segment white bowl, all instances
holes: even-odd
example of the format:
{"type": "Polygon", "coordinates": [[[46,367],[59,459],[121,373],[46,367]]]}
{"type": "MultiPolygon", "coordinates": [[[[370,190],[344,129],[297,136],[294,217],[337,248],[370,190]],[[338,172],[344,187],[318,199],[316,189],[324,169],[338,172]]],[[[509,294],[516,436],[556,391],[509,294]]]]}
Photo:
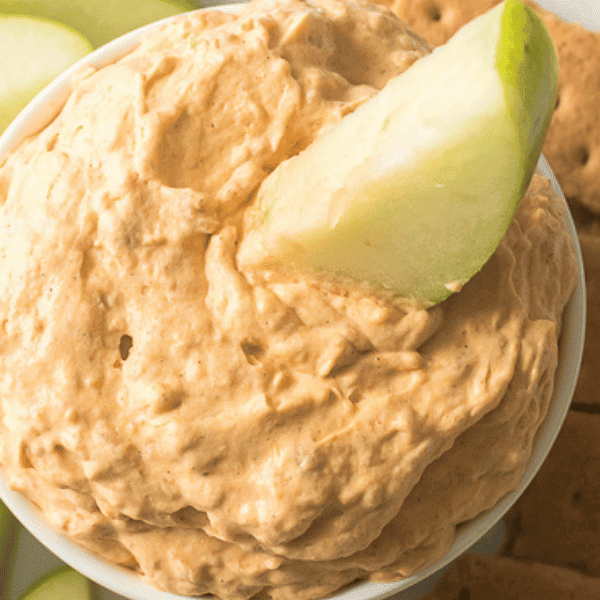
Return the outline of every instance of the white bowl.
{"type": "MultiPolygon", "coordinates": [[[[402,580],[391,583],[358,583],[332,596],[330,600],[377,600],[407,590],[419,582],[441,570],[486,534],[497,523],[528,485],[547,455],[560,429],[569,407],[578,375],[582,355],[586,312],[583,267],[575,226],[569,213],[569,229],[575,243],[579,270],[579,282],[571,299],[566,308],[555,387],[548,412],[535,437],[533,451],[523,478],[518,488],[502,497],[493,508],[484,512],[459,528],[454,544],[446,556],[421,572],[402,580]]],[[[146,583],[130,571],[92,556],[49,526],[39,510],[20,495],[11,490],[0,471],[0,497],[24,526],[45,546],[66,563],[100,585],[133,600],[182,600],[187,597],[161,591],[146,583]]],[[[86,65],[101,67],[116,61],[130,52],[137,46],[142,35],[157,23],[138,29],[119,38],[93,52],[65,72],[39,94],[20,114],[0,137],[0,164],[11,150],[17,147],[22,140],[43,128],[57,115],[69,95],[71,78],[74,71],[86,65]]],[[[558,193],[564,198],[547,162],[542,155],[538,166],[542,173],[551,180],[558,193]]],[[[238,12],[242,4],[226,4],[218,8],[226,12],[238,12]]],[[[415,597],[408,590],[401,597],[415,597]]],[[[157,22],[164,23],[173,17],[157,22]]]]}

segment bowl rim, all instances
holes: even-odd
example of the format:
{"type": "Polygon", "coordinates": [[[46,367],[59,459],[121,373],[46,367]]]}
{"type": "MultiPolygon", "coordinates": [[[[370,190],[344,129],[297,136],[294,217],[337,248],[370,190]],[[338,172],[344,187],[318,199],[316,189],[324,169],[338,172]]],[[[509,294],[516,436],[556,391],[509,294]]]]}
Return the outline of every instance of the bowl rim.
{"type": "MultiPolygon", "coordinates": [[[[446,555],[425,569],[399,581],[388,583],[357,582],[329,596],[329,600],[379,600],[407,590],[429,577],[442,572],[454,560],[492,529],[528,486],[546,457],[566,417],[576,385],[582,358],[585,332],[586,298],[583,261],[576,228],[559,185],[543,154],[538,164],[538,170],[549,179],[562,200],[566,209],[568,228],[574,244],[578,270],[578,283],[565,309],[554,388],[547,412],[535,435],[531,453],[523,476],[517,488],[501,497],[493,507],[481,513],[458,528],[454,543],[446,555]]],[[[39,509],[8,486],[5,475],[0,470],[0,498],[26,529],[57,557],[96,583],[131,600],[184,600],[188,597],[157,589],[132,571],[91,554],[49,525],[39,509]]],[[[26,138],[41,130],[55,118],[62,108],[70,92],[72,80],[80,70],[88,67],[99,68],[115,62],[135,49],[146,32],[182,16],[176,15],[136,29],[95,50],[65,71],[36,96],[21,112],[0,137],[0,165],[5,161],[6,156],[26,138]]],[[[238,13],[244,3],[227,3],[194,11],[218,10],[231,13],[238,13]]]]}

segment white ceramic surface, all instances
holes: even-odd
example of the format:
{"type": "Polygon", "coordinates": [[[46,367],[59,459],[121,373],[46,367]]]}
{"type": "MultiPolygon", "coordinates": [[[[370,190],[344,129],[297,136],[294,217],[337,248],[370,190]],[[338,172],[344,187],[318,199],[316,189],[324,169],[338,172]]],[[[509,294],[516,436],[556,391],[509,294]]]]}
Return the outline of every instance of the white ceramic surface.
{"type": "MultiPolygon", "coordinates": [[[[332,596],[332,600],[375,600],[397,594],[398,600],[418,597],[416,584],[440,570],[492,529],[529,483],[546,456],[558,432],[566,414],[575,385],[582,353],[585,301],[581,255],[577,246],[580,274],[580,282],[567,308],[555,389],[549,412],[538,432],[526,473],[518,489],[502,498],[497,505],[460,528],[455,543],[446,557],[421,573],[398,582],[386,584],[361,583],[332,596]]],[[[14,600],[36,571],[44,572],[57,563],[56,556],[108,590],[100,588],[99,596],[107,600],[126,598],[133,600],[180,600],[184,597],[159,591],[125,570],[108,564],[88,554],[48,527],[40,514],[20,496],[11,491],[0,473],[0,496],[34,537],[22,533],[17,540],[17,557],[9,578],[7,600],[14,600]]],[[[99,67],[113,62],[133,49],[144,31],[155,25],[149,25],[114,41],[94,52],[71,68],[43,91],[30,103],[0,138],[0,160],[23,139],[41,129],[58,113],[69,93],[71,74],[85,64],[99,67]]],[[[591,29],[600,29],[600,8],[594,3],[598,0],[578,0],[568,4],[554,0],[543,0],[539,3],[567,19],[579,21],[591,29]]],[[[547,163],[542,157],[539,167],[545,175],[551,178],[557,190],[559,189],[547,163]]],[[[229,4],[219,7],[228,12],[236,12],[238,5],[229,4]]],[[[568,219],[573,239],[578,240],[573,222],[568,219]]]]}

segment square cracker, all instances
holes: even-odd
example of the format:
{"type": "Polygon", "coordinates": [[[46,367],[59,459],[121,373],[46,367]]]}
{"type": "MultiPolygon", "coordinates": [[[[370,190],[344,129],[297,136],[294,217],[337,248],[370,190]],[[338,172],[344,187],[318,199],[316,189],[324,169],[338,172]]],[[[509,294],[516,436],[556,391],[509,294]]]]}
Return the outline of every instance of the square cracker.
{"type": "Polygon", "coordinates": [[[573,405],[581,405],[596,406],[600,413],[600,238],[593,234],[580,232],[579,237],[584,266],[586,285],[587,307],[585,343],[580,373],[573,399],[573,405]]]}
{"type": "Polygon", "coordinates": [[[519,561],[487,555],[468,553],[456,560],[439,582],[434,592],[423,600],[574,600],[597,600],[600,596],[600,579],[588,577],[572,570],[528,561],[519,561]]]}
{"type": "Polygon", "coordinates": [[[557,104],[544,145],[543,150],[571,206],[582,206],[594,214],[600,215],[600,33],[587,31],[580,25],[563,21],[545,10],[541,15],[557,47],[559,59],[559,87],[557,104]]]}
{"type": "Polygon", "coordinates": [[[502,0],[378,0],[379,3],[385,4],[400,18],[425,38],[433,46],[438,46],[446,43],[458,29],[476,17],[492,8],[502,0]]]}
{"type": "MultiPolygon", "coordinates": [[[[600,33],[588,31],[577,23],[568,23],[531,1],[526,0],[542,17],[557,47],[559,60],[559,97],[543,150],[571,206],[581,205],[596,215],[600,215],[600,33]]],[[[461,27],[474,18],[498,4],[501,0],[376,0],[388,7],[434,46],[443,44],[461,27]]]]}
{"type": "Polygon", "coordinates": [[[505,552],[513,557],[535,560],[559,566],[576,568],[589,575],[600,578],[600,415],[570,410],[555,443],[546,460],[530,485],[508,513],[507,519],[514,524],[512,539],[505,552]]]}

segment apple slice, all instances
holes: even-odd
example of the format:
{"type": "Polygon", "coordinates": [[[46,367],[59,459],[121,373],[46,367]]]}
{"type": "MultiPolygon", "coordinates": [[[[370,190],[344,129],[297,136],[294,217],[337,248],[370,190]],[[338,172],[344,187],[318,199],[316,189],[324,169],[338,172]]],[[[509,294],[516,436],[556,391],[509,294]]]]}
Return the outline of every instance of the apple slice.
{"type": "Polygon", "coordinates": [[[148,23],[193,9],[194,7],[185,0],[136,0],[132,2],[121,0],[9,0],[1,3],[1,13],[30,15],[57,21],[81,32],[89,41],[96,48],[129,31],[148,23]]]}
{"type": "Polygon", "coordinates": [[[350,280],[395,295],[414,298],[428,304],[436,304],[461,287],[483,267],[503,237],[534,172],[554,106],[557,88],[557,51],[541,19],[520,0],[508,0],[465,26],[446,44],[421,59],[296,157],[282,163],[266,178],[245,215],[244,230],[237,257],[240,268],[307,272],[338,280],[350,280]]]}
{"type": "Polygon", "coordinates": [[[0,501],[0,571],[5,568],[9,553],[10,548],[9,547],[13,530],[17,522],[15,518],[5,504],[0,501]]]}
{"type": "Polygon", "coordinates": [[[20,596],[19,600],[91,600],[92,596],[90,581],[84,576],[71,568],[67,566],[62,566],[51,571],[38,580],[20,596]]]}
{"type": "Polygon", "coordinates": [[[87,40],[74,31],[56,22],[21,16],[0,16],[0,133],[35,95],[64,70],[91,51],[91,47],[87,40]]]}

